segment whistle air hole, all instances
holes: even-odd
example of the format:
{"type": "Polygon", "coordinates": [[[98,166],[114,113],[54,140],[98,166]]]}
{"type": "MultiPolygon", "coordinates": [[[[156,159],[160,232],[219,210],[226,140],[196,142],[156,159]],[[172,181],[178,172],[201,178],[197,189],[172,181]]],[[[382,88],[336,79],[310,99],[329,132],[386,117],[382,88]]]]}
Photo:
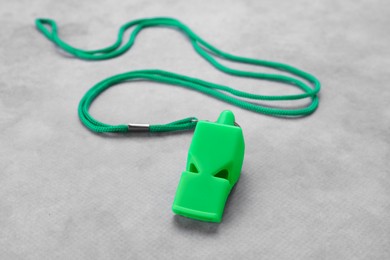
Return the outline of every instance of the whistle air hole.
{"type": "Polygon", "coordinates": [[[199,172],[196,166],[194,165],[196,164],[191,163],[190,166],[189,171],[193,173],[199,173],[199,172]]]}
{"type": "Polygon", "coordinates": [[[228,177],[229,175],[227,170],[225,169],[224,169],[220,171],[213,176],[215,177],[225,179],[229,181],[228,177]]]}

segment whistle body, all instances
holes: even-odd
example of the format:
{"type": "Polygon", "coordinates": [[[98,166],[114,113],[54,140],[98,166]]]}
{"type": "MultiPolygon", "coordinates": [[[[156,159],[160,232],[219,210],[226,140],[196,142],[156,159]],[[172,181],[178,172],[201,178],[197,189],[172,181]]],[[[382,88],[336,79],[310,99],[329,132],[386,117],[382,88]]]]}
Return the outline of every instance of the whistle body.
{"type": "Polygon", "coordinates": [[[172,208],[174,213],[187,217],[203,221],[214,222],[221,222],[222,217],[226,201],[231,190],[239,179],[243,161],[245,147],[242,129],[235,125],[234,113],[227,110],[222,112],[217,122],[198,121],[189,150],[186,169],[181,176],[172,208]]]}

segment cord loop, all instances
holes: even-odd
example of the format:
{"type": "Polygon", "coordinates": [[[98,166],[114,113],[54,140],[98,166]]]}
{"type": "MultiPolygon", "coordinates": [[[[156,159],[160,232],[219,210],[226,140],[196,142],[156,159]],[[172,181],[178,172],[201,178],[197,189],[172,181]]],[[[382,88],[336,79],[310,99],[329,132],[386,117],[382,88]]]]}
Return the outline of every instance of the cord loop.
{"type": "Polygon", "coordinates": [[[44,36],[65,51],[81,59],[88,60],[101,60],[110,59],[121,55],[132,47],[139,32],[148,27],[170,27],[178,29],[187,36],[195,51],[217,69],[227,74],[241,77],[268,80],[296,86],[304,93],[291,95],[260,95],[242,91],[222,85],[162,70],[144,70],[132,71],[112,76],[98,83],[88,90],[79,103],[78,112],[81,122],[90,130],[96,132],[118,132],[139,131],[162,132],[193,129],[198,121],[194,116],[166,124],[137,126],[133,124],[109,125],[94,119],[89,113],[89,108],[94,99],[109,87],[125,82],[140,79],[180,86],[198,91],[223,101],[248,110],[277,117],[298,117],[310,114],[317,109],[319,102],[318,93],[320,89],[320,82],[311,74],[286,64],[237,56],[221,51],[197,35],[184,24],[173,18],[158,17],[134,20],[123,25],[118,32],[118,37],[115,43],[105,48],[94,50],[83,50],[74,47],[59,39],[57,24],[51,19],[40,18],[36,20],[36,27],[44,36]],[[231,68],[218,62],[214,57],[234,62],[266,67],[292,74],[297,77],[285,76],[287,75],[244,71],[231,68]],[[275,107],[257,104],[244,99],[271,101],[277,101],[298,100],[308,98],[312,101],[304,107],[288,108],[275,107]],[[134,27],[127,42],[122,44],[124,34],[130,27],[134,27]],[[50,32],[45,26],[49,26],[50,32]],[[310,83],[310,87],[306,82],[310,83]]]}

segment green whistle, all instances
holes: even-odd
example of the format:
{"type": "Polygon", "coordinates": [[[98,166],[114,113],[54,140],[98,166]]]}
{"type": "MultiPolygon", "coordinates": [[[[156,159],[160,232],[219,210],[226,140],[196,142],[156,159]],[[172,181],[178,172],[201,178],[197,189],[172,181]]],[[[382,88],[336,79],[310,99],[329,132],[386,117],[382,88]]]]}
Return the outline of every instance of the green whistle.
{"type": "Polygon", "coordinates": [[[217,122],[199,121],[197,124],[189,151],[186,170],[182,173],[172,208],[173,212],[186,217],[209,222],[221,222],[222,217],[226,201],[231,190],[239,178],[243,162],[245,145],[241,127],[235,125],[235,120],[234,115],[231,111],[225,110],[220,115],[217,122]]]}

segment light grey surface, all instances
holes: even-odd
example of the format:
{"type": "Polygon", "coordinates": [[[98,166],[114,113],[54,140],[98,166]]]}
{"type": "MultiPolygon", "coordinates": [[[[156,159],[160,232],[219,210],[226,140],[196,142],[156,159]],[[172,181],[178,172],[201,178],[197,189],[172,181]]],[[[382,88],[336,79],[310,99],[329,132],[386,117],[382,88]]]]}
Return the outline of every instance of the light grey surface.
{"type": "Polygon", "coordinates": [[[0,259],[296,259],[390,259],[390,128],[389,89],[390,75],[390,7],[388,1],[79,1],[1,1],[0,90],[0,259]],[[77,105],[82,96],[92,85],[108,76],[124,71],[147,68],[160,68],[260,93],[294,93],[293,89],[265,82],[237,79],[220,73],[195,54],[185,37],[170,29],[149,29],[141,33],[133,49],[118,59],[100,62],[85,62],[64,55],[36,31],[33,24],[36,17],[49,17],[58,21],[61,36],[71,44],[88,49],[106,46],[114,41],[119,26],[131,19],[153,16],[173,16],[183,21],[202,37],[226,51],[246,56],[285,62],[302,68],[318,76],[323,85],[320,107],[312,116],[297,120],[283,120],[252,113],[181,88],[143,82],[122,85],[108,91],[93,105],[91,113],[102,121],[111,123],[146,122],[162,123],[189,116],[214,120],[223,109],[232,109],[244,131],[246,142],[246,154],[241,179],[229,201],[222,224],[208,224],[174,216],[171,207],[180,174],[185,167],[186,155],[192,134],[102,136],[86,131],[77,118],[77,105]]]}

